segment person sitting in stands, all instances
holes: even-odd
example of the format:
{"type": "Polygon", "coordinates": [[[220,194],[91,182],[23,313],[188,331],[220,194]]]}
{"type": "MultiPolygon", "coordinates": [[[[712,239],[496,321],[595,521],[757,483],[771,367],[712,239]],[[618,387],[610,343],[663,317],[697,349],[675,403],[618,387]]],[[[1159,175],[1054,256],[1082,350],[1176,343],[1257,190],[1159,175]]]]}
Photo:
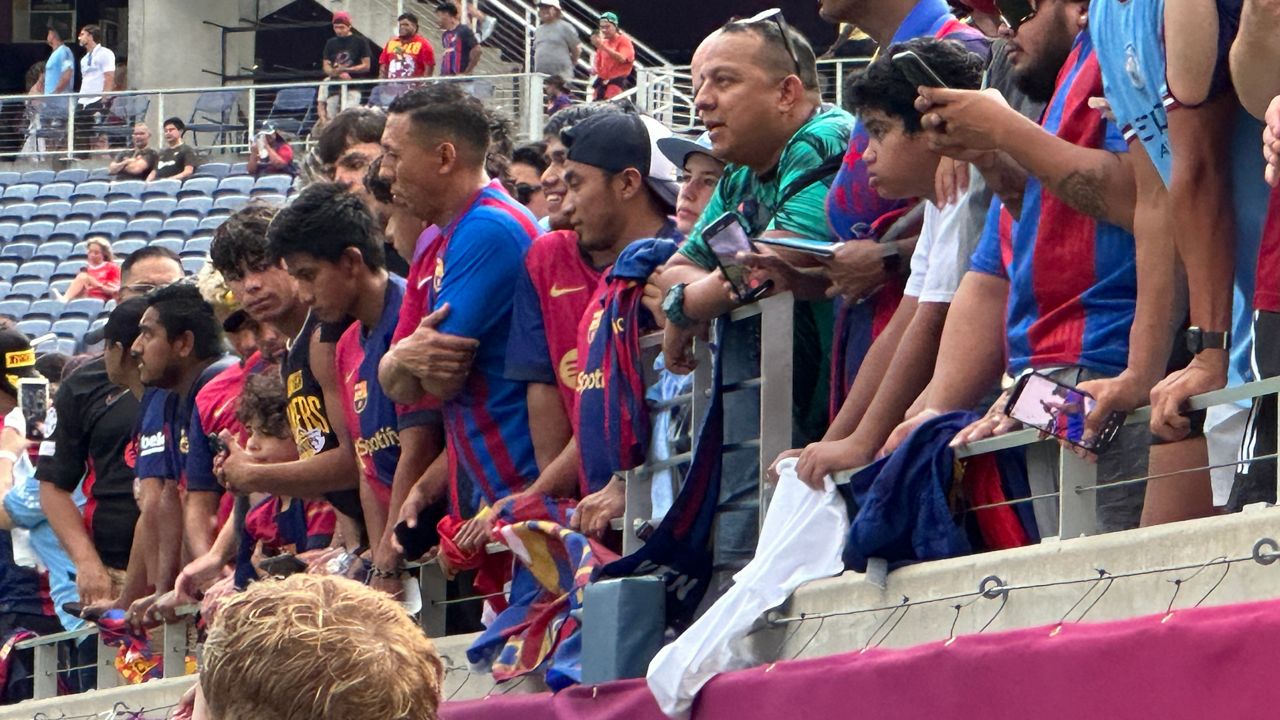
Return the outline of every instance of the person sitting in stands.
{"type": "Polygon", "coordinates": [[[293,148],[278,130],[270,126],[257,136],[254,149],[251,153],[247,165],[247,171],[250,175],[257,176],[272,174],[287,174],[292,175],[297,172],[293,162],[293,148]]]}
{"type": "Polygon", "coordinates": [[[63,296],[64,300],[68,301],[81,297],[100,299],[106,301],[115,299],[120,289],[121,281],[121,268],[115,261],[109,242],[104,238],[93,238],[87,241],[87,263],[80,271],[63,296]]]}

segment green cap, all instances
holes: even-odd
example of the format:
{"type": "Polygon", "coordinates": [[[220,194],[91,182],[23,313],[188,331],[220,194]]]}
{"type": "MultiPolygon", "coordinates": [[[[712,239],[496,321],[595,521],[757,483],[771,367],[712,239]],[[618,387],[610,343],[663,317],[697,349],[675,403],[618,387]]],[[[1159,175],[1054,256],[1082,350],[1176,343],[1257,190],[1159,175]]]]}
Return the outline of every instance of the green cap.
{"type": "Polygon", "coordinates": [[[600,15],[599,20],[604,21],[608,21],[615,25],[615,26],[619,26],[619,18],[617,14],[613,12],[605,12],[600,15]]]}

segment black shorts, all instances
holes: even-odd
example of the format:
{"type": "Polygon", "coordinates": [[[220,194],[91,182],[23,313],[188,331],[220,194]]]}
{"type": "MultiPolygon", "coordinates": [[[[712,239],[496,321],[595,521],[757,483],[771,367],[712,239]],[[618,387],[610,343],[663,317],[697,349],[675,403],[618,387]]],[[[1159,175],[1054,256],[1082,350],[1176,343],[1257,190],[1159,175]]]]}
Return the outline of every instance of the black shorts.
{"type": "MultiPolygon", "coordinates": [[[[1275,503],[1277,498],[1277,462],[1274,458],[1239,464],[1226,509],[1230,512],[1238,511],[1246,505],[1259,502],[1275,503]]],[[[1277,397],[1272,395],[1255,398],[1247,423],[1240,453],[1241,459],[1272,455],[1277,451],[1277,397]]],[[[1280,314],[1258,310],[1255,316],[1254,331],[1253,359],[1259,380],[1280,376],[1280,314]]]]}

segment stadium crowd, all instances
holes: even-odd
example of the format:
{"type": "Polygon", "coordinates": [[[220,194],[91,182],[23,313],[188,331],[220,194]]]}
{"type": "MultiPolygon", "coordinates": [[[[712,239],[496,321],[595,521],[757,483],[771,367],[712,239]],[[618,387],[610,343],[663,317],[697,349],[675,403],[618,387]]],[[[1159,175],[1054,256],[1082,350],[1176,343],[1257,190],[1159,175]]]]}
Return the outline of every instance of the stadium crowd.
{"type": "MultiPolygon", "coordinates": [[[[344,706],[385,717],[434,717],[435,700],[406,709],[401,689],[367,698],[346,685],[245,683],[264,666],[316,674],[283,661],[290,644],[234,638],[235,628],[275,638],[290,628],[262,626],[262,608],[277,605],[255,582],[296,571],[345,577],[412,604],[411,566],[426,557],[446,567],[454,599],[511,590],[482,622],[478,608],[450,614],[450,631],[487,629],[469,655],[503,678],[540,669],[554,688],[578,680],[570,644],[583,587],[521,585],[521,563],[485,552],[490,543],[553,546],[556,566],[615,576],[628,470],[687,451],[690,417],[674,400],[689,393],[699,338],[716,339],[718,367],[759,361],[760,336],[738,337],[721,320],[737,307],[780,292],[793,294],[793,408],[793,443],[770,469],[725,461],[719,503],[762,474],[823,490],[834,473],[857,468],[853,523],[885,506],[911,508],[898,525],[950,523],[931,545],[905,529],[908,561],[1027,544],[1058,533],[1056,458],[1041,445],[973,474],[996,473],[996,493],[963,498],[969,506],[1035,496],[1036,502],[981,514],[974,526],[949,500],[955,448],[1023,426],[1009,412],[1033,375],[1094,399],[1041,427],[1099,465],[1097,524],[1102,532],[1206,516],[1276,499],[1275,462],[1245,462],[1225,475],[1203,469],[1276,453],[1276,399],[1187,413],[1191,396],[1280,373],[1280,289],[1280,148],[1280,2],[1261,0],[821,0],[822,18],[861,29],[882,50],[844,89],[844,108],[824,102],[812,45],[776,11],[730,20],[703,40],[691,63],[702,135],[682,138],[616,96],[624,52],[616,14],[601,17],[594,103],[560,100],[541,137],[515,148],[509,126],[457,84],[428,82],[397,97],[387,110],[332,107],[287,204],[249,203],[216,228],[206,269],[192,282],[171,250],[146,246],[117,265],[104,239],[70,292],[115,299],[98,352],[53,371],[16,329],[0,330],[0,410],[6,413],[0,440],[0,640],[55,631],[112,615],[139,632],[200,601],[212,626],[201,685],[214,717],[341,717],[344,706]],[[17,387],[41,370],[52,383],[43,439],[29,431],[17,387]],[[536,656],[502,654],[503,643],[526,632],[547,633],[536,656]],[[1117,426],[1114,417],[1149,405],[1150,424],[1117,426]],[[662,334],[656,366],[640,339],[662,334]],[[547,606],[561,618],[550,630],[534,617],[547,606]],[[288,714],[331,692],[332,706],[288,714]],[[942,493],[920,489],[943,466],[942,493]],[[867,500],[907,492],[906,506],[867,500]]],[[[436,61],[408,15],[378,62],[383,76],[431,75],[436,61]]],[[[548,67],[574,66],[580,48],[559,38],[559,2],[542,2],[538,49],[548,67]]],[[[289,604],[375,602],[347,587],[294,584],[281,594],[289,604]]],[[[134,177],[161,172],[144,125],[112,170],[134,177]]],[[[471,70],[465,37],[440,60],[444,75],[471,70]]],[[[254,149],[271,168],[293,164],[265,137],[254,149]]],[[[421,667],[421,693],[438,693],[441,665],[421,667]]],[[[386,643],[421,657],[435,651],[415,637],[386,643]]],[[[181,120],[163,127],[180,171],[181,120]]],[[[698,446],[678,471],[690,483],[701,471],[698,446]]],[[[688,500],[684,493],[658,501],[655,516],[688,500]]],[[[25,692],[11,672],[8,699],[25,692]]]]}

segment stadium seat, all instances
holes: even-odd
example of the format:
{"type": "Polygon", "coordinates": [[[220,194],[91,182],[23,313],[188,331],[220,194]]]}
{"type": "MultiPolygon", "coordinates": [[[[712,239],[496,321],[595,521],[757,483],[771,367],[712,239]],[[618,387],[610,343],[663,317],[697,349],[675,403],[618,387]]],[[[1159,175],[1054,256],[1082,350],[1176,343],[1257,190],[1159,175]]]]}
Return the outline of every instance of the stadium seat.
{"type": "Polygon", "coordinates": [[[41,185],[54,182],[56,174],[53,170],[33,170],[27,171],[22,174],[22,183],[31,183],[41,185]]]}
{"type": "Polygon", "coordinates": [[[49,259],[57,262],[61,262],[67,259],[71,255],[74,245],[72,242],[64,241],[48,241],[38,246],[37,251],[33,258],[49,259]]]}
{"type": "Polygon", "coordinates": [[[9,171],[0,172],[0,187],[8,187],[6,186],[17,184],[21,182],[21,173],[9,171]]]}
{"type": "Polygon", "coordinates": [[[282,207],[288,203],[286,196],[277,194],[264,194],[255,197],[254,200],[273,206],[282,207]]]}
{"type": "Polygon", "coordinates": [[[103,235],[114,238],[127,227],[127,220],[115,218],[105,218],[93,222],[88,231],[88,235],[103,235]]]}
{"type": "Polygon", "coordinates": [[[108,180],[110,177],[109,169],[106,167],[99,167],[91,170],[89,174],[88,179],[92,181],[97,180],[108,180]]]}
{"type": "Polygon", "coordinates": [[[150,238],[142,239],[124,238],[117,241],[113,244],[113,252],[118,256],[126,257],[142,247],[145,247],[150,238]]]}
{"type": "Polygon", "coordinates": [[[197,133],[204,132],[216,133],[215,144],[225,144],[228,134],[243,132],[247,129],[246,125],[234,122],[237,118],[236,107],[242,91],[229,90],[204,91],[198,95],[189,120],[186,124],[187,131],[191,132],[193,143],[199,145],[197,133]]]}
{"type": "Polygon", "coordinates": [[[160,237],[150,241],[150,246],[155,247],[161,247],[172,251],[176,254],[180,252],[184,246],[185,240],[180,237],[160,237]]]}
{"type": "Polygon", "coordinates": [[[371,92],[368,103],[370,106],[379,107],[385,110],[397,97],[405,92],[409,89],[409,85],[404,83],[388,83],[375,86],[371,92]]]}
{"type": "Polygon", "coordinates": [[[165,221],[162,227],[162,231],[175,231],[181,233],[184,239],[191,236],[197,228],[199,222],[197,219],[188,217],[171,217],[165,221]]]}
{"type": "Polygon", "coordinates": [[[34,256],[39,244],[32,242],[17,241],[8,243],[0,248],[0,258],[24,262],[34,256]]]}
{"type": "Polygon", "coordinates": [[[68,302],[62,311],[62,316],[81,316],[91,319],[95,318],[103,311],[105,303],[102,300],[94,298],[78,298],[68,302]]]}
{"type": "Polygon", "coordinates": [[[58,223],[54,228],[53,233],[64,233],[79,236],[84,236],[88,231],[92,222],[85,220],[66,220],[58,223]]]}
{"type": "Polygon", "coordinates": [[[143,181],[137,180],[125,180],[111,183],[108,189],[107,197],[109,201],[114,196],[122,196],[136,199],[141,197],[146,185],[143,181]]]}
{"type": "Polygon", "coordinates": [[[28,260],[22,264],[14,281],[20,281],[26,279],[38,279],[46,283],[51,278],[56,267],[55,263],[47,260],[28,260]]]}
{"type": "Polygon", "coordinates": [[[213,201],[210,197],[204,196],[194,196],[184,198],[179,200],[171,216],[176,217],[193,217],[197,219],[203,218],[208,211],[212,208],[213,201]]]}
{"type": "Polygon", "coordinates": [[[141,197],[144,201],[151,198],[175,198],[182,186],[182,181],[171,179],[159,179],[146,184],[142,192],[141,197]]]}
{"type": "Polygon", "coordinates": [[[254,186],[254,178],[247,176],[229,176],[221,180],[213,195],[215,199],[228,195],[236,194],[245,196],[249,195],[254,186]]]}
{"type": "Polygon", "coordinates": [[[163,225],[163,220],[156,218],[140,218],[129,221],[126,227],[126,232],[144,232],[151,236],[160,230],[163,225]]]}
{"type": "Polygon", "coordinates": [[[11,284],[7,281],[0,281],[0,298],[6,297],[11,289],[11,284]]]}
{"type": "Polygon", "coordinates": [[[30,220],[37,210],[37,206],[31,203],[17,203],[6,207],[0,208],[0,219],[22,223],[30,220]]]}
{"type": "Polygon", "coordinates": [[[249,198],[243,195],[228,195],[216,199],[214,202],[214,208],[219,209],[225,209],[231,211],[237,211],[249,202],[249,198]]]}
{"type": "MultiPolygon", "coordinates": [[[[16,320],[24,317],[28,311],[30,305],[30,301],[23,299],[10,298],[0,301],[0,316],[12,318],[16,320]]],[[[11,292],[6,294],[11,296],[11,292]]]]}
{"type": "Polygon", "coordinates": [[[47,202],[37,205],[35,211],[30,218],[31,220],[48,221],[57,223],[63,220],[70,212],[72,207],[70,203],[63,201],[57,201],[55,202],[47,202]]]}
{"type": "Polygon", "coordinates": [[[35,318],[33,319],[22,320],[16,324],[16,329],[22,332],[32,339],[36,338],[49,332],[52,325],[51,320],[35,318]]]}
{"type": "Polygon", "coordinates": [[[31,202],[39,191],[39,186],[27,183],[6,186],[0,198],[7,200],[15,199],[19,202],[27,203],[31,202]]]}
{"type": "Polygon", "coordinates": [[[59,260],[54,273],[54,277],[70,277],[74,278],[85,266],[85,260],[77,258],[72,258],[69,251],[66,257],[59,260]]]}
{"type": "Polygon", "coordinates": [[[107,321],[107,317],[100,317],[90,323],[88,331],[91,332],[96,331],[100,329],[105,325],[107,321]]]}
{"type": "Polygon", "coordinates": [[[198,230],[215,230],[225,221],[226,215],[214,215],[210,214],[201,220],[197,227],[198,230]]]}
{"type": "Polygon", "coordinates": [[[268,194],[273,193],[281,195],[287,195],[292,187],[294,180],[293,176],[289,175],[276,174],[274,175],[267,175],[257,178],[252,189],[251,195],[256,196],[260,194],[268,194]]]}
{"type": "Polygon", "coordinates": [[[186,241],[183,250],[184,253],[191,252],[198,252],[205,255],[209,252],[212,240],[211,236],[195,236],[186,241]]]}
{"type": "Polygon", "coordinates": [[[52,320],[57,320],[64,310],[64,302],[60,300],[51,298],[37,300],[32,303],[27,311],[27,316],[45,316],[52,320]]]}
{"type": "Polygon", "coordinates": [[[123,95],[114,97],[111,101],[111,108],[106,121],[101,129],[116,146],[128,146],[131,139],[133,126],[138,122],[145,122],[152,98],[146,94],[138,95],[123,95]]]}
{"type": "Polygon", "coordinates": [[[73,317],[68,318],[64,317],[55,320],[51,327],[51,331],[61,337],[66,337],[76,339],[80,338],[85,334],[90,324],[89,318],[73,317]]]}
{"type": "Polygon", "coordinates": [[[9,222],[4,222],[0,224],[0,240],[7,242],[20,231],[20,224],[9,222]]]}
{"type": "MultiPolygon", "coordinates": [[[[79,354],[80,338],[71,339],[73,338],[58,337],[55,343],[51,344],[53,349],[49,351],[55,351],[65,355],[72,356],[79,354]]],[[[51,345],[46,345],[41,347],[47,348],[51,345]]]]}
{"type": "Polygon", "coordinates": [[[75,185],[68,183],[51,183],[40,187],[34,199],[37,205],[47,202],[56,201],[66,201],[75,190],[75,185]]]}
{"type": "Polygon", "coordinates": [[[247,162],[237,162],[233,164],[232,163],[228,176],[246,176],[249,174],[247,162]]]}
{"type": "Polygon", "coordinates": [[[314,121],[314,113],[317,91],[315,87],[294,87],[282,89],[277,92],[267,116],[259,123],[259,128],[269,125],[278,130],[300,137],[308,133],[314,121]]]}
{"type": "Polygon", "coordinates": [[[135,218],[157,218],[162,220],[168,217],[177,204],[177,200],[172,197],[164,196],[159,197],[154,197],[144,200],[141,209],[135,214],[135,218]]]}
{"type": "MultiPolygon", "coordinates": [[[[0,260],[0,279],[6,282],[10,282],[17,272],[19,267],[19,263],[14,261],[8,261],[0,260]]],[[[12,291],[12,287],[10,287],[10,292],[12,291]]]]}
{"type": "Polygon", "coordinates": [[[32,300],[42,297],[47,293],[48,287],[48,282],[44,280],[20,279],[20,276],[15,276],[13,287],[11,291],[11,296],[24,296],[32,300]]]}
{"type": "Polygon", "coordinates": [[[196,170],[193,177],[210,177],[219,179],[224,177],[228,174],[230,167],[227,163],[219,162],[207,162],[200,165],[196,170]]]}
{"type": "Polygon", "coordinates": [[[73,280],[70,278],[64,278],[60,279],[56,278],[49,281],[49,290],[55,290],[64,296],[73,280]]]}
{"type": "Polygon", "coordinates": [[[66,215],[66,219],[82,219],[92,221],[97,220],[105,211],[107,207],[105,201],[99,200],[85,199],[72,204],[70,212],[66,215]]]}
{"type": "Polygon", "coordinates": [[[137,199],[129,197],[123,197],[115,199],[108,199],[107,204],[107,208],[100,217],[107,218],[119,218],[127,220],[131,219],[142,207],[142,202],[137,199]]]}
{"type": "Polygon", "coordinates": [[[108,183],[103,181],[86,181],[77,185],[74,192],[70,195],[70,200],[75,201],[82,198],[104,199],[109,189],[108,183]]]}
{"type": "Polygon", "coordinates": [[[219,182],[219,178],[215,177],[202,177],[197,175],[189,178],[183,183],[182,187],[177,196],[180,200],[193,197],[211,197],[219,182]]]}
{"type": "Polygon", "coordinates": [[[200,271],[206,263],[206,259],[203,257],[187,257],[182,259],[182,265],[186,273],[194,275],[200,271]]]}
{"type": "Polygon", "coordinates": [[[67,168],[56,172],[53,182],[69,182],[75,184],[83,182],[88,179],[89,170],[80,168],[67,168]]]}

